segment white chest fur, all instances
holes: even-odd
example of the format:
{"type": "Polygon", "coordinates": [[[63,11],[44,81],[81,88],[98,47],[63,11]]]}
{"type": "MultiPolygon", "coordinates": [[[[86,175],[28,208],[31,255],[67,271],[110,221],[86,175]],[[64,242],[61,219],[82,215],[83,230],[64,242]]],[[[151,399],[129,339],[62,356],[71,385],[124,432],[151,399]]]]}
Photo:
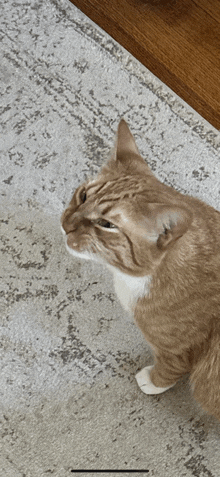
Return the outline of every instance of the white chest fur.
{"type": "Polygon", "coordinates": [[[137,301],[140,298],[148,295],[150,288],[151,276],[137,277],[133,277],[126,274],[112,267],[111,268],[112,273],[113,271],[114,283],[115,291],[122,305],[126,311],[132,312],[137,301]]]}

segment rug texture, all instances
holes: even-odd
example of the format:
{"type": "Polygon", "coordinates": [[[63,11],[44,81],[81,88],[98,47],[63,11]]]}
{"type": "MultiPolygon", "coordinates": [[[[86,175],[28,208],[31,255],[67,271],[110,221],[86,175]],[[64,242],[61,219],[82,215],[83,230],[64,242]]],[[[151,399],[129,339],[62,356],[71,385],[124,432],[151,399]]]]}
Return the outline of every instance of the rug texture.
{"type": "Polygon", "coordinates": [[[119,119],[124,117],[129,124],[141,152],[159,179],[183,192],[199,197],[220,210],[220,134],[184,103],[119,45],[66,0],[27,0],[23,2],[1,0],[0,35],[1,113],[0,117],[1,215],[1,377],[0,388],[1,436],[0,475],[6,477],[68,477],[76,470],[87,470],[110,469],[109,475],[123,475],[112,470],[135,470],[145,470],[146,475],[158,477],[220,477],[220,425],[201,411],[192,399],[187,376],[165,394],[155,397],[142,394],[134,378],[136,372],[151,362],[150,352],[140,332],[122,309],[114,293],[111,274],[100,266],[75,259],[66,252],[60,229],[60,216],[74,190],[83,179],[95,175],[110,153],[119,119]]]}

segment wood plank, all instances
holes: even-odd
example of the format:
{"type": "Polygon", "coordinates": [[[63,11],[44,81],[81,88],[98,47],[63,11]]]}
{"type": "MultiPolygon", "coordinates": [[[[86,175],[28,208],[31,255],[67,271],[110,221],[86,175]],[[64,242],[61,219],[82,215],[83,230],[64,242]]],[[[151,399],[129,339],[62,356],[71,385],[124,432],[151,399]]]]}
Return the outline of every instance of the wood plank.
{"type": "Polygon", "coordinates": [[[220,130],[220,0],[165,0],[71,0],[74,4],[132,54],[216,128],[220,130]]]}

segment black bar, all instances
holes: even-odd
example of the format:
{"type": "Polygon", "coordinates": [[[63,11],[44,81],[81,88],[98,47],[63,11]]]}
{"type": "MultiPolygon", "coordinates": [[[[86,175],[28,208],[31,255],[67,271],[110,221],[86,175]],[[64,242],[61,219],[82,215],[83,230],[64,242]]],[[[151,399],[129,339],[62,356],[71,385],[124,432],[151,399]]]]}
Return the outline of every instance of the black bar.
{"type": "Polygon", "coordinates": [[[127,469],[120,470],[114,469],[108,470],[102,469],[104,470],[71,470],[71,473],[107,473],[147,473],[150,471],[148,470],[144,470],[140,469],[134,470],[125,470],[127,469]]]}

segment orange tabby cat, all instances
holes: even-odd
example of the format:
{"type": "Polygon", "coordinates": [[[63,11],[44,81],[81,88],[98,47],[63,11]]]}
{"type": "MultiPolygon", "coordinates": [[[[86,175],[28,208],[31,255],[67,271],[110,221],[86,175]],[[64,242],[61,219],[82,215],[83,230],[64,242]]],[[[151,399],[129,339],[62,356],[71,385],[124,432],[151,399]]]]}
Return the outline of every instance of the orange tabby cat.
{"type": "Polygon", "coordinates": [[[108,265],[114,276],[115,291],[125,309],[132,312],[136,323],[152,348],[154,355],[154,366],[147,366],[135,376],[142,391],[147,394],[158,394],[172,387],[183,374],[189,373],[194,395],[206,411],[220,419],[220,213],[198,199],[183,195],[157,180],[139,153],[132,135],[125,121],[121,120],[118,131],[115,151],[110,160],[103,168],[95,180],[89,180],[78,188],[62,217],[62,225],[68,251],[78,257],[97,260],[108,265]]]}

